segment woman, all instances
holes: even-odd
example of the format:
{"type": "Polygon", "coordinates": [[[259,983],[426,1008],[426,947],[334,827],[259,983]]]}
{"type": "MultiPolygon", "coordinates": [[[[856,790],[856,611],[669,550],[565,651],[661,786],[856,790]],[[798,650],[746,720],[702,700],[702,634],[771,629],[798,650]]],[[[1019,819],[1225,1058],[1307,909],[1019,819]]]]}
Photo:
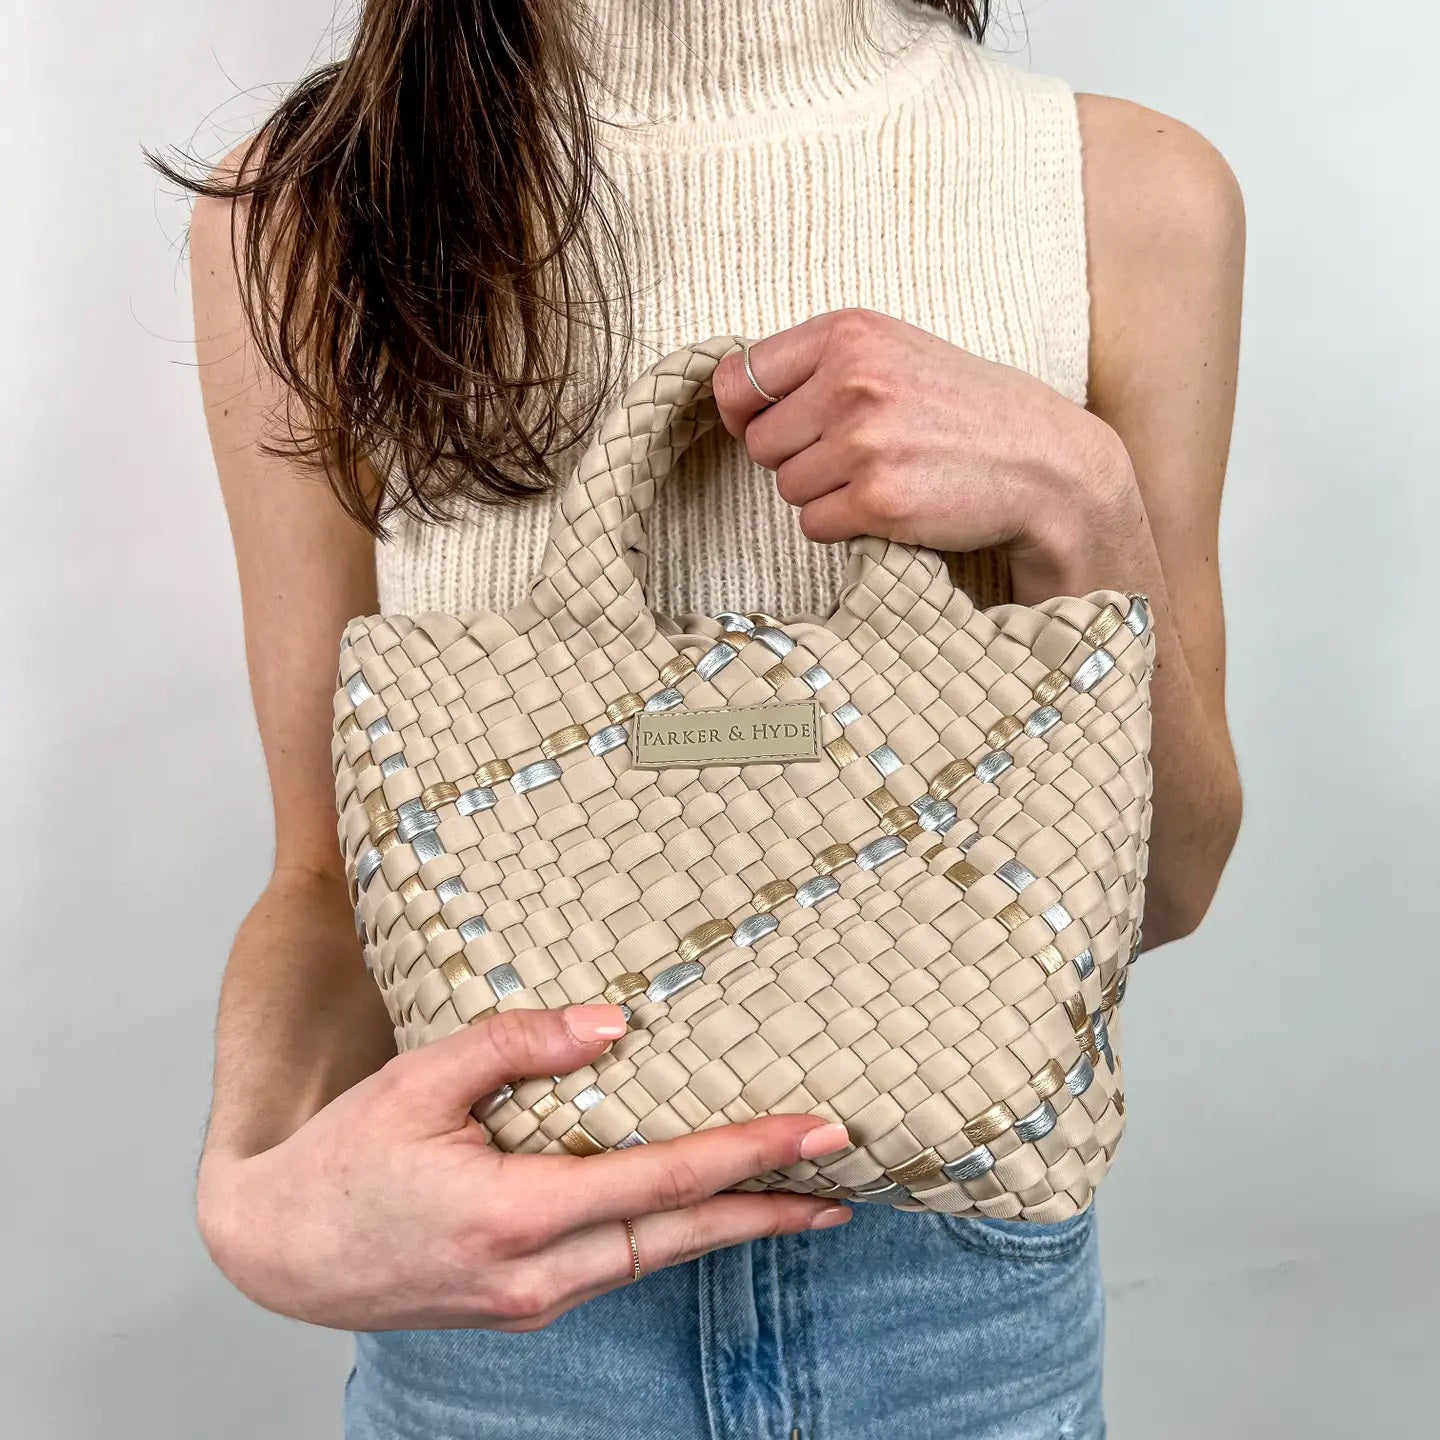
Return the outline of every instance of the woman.
{"type": "Polygon", "coordinates": [[[1186,935],[1205,913],[1238,826],[1239,790],[1225,719],[1216,531],[1236,367],[1242,236],[1241,204],[1226,165],[1198,136],[1164,117],[1009,68],[977,48],[985,7],[974,3],[542,0],[504,7],[435,0],[371,0],[347,61],[309,80],[201,189],[192,234],[201,378],[241,581],[251,681],[275,799],[275,872],[236,940],[222,988],[213,1112],[199,1180],[199,1224],[218,1265],[252,1298],[284,1314],[360,1332],[346,1410],[350,1440],[541,1436],[1046,1436],[1100,1436],[1101,1295],[1092,1210],[1052,1226],[949,1219],[727,1189],[750,1175],[843,1146],[845,1133],[816,1116],[781,1116],[583,1161],[493,1153],[467,1108],[509,1078],[566,1072],[598,1055],[620,1030],[612,1006],[512,1013],[390,1063],[393,1036],[356,949],[335,842],[328,749],[335,638],[353,614],[513,605],[539,564],[553,484],[617,383],[677,345],[729,330],[760,339],[715,376],[725,430],[701,443],[656,513],[651,600],[672,615],[732,608],[826,613],[841,583],[844,538],[874,533],[942,549],[983,604],[1118,587],[1149,595],[1158,633],[1147,945],[1186,935]],[[329,484],[297,483],[320,461],[329,484]]]}

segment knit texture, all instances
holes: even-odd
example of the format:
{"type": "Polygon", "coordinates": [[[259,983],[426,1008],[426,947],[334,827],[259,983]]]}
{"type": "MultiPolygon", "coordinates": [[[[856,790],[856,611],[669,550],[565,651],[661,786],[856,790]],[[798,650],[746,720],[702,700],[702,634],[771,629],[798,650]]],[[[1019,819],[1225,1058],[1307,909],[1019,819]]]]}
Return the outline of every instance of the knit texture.
{"type": "MultiPolygon", "coordinates": [[[[631,373],[683,344],[723,331],[759,338],[826,311],[857,305],[901,317],[977,354],[1029,371],[1080,404],[1086,399],[1088,316],[1080,144],[1073,93],[1063,82],[1023,71],[972,44],[938,12],[898,0],[791,0],[782,6],[760,0],[583,0],[581,20],[596,59],[592,107],[601,122],[601,158],[631,219],[630,277],[616,317],[631,327],[631,373]]],[[[750,462],[740,444],[717,429],[689,451],[649,522],[654,550],[648,589],[653,606],[674,616],[754,609],[780,617],[828,614],[844,582],[845,548],[809,542],[768,472],[750,462]]],[[[539,568],[554,504],[545,497],[523,508],[474,508],[450,526],[398,518],[393,539],[376,546],[382,612],[506,610],[521,599],[539,568]]],[[[984,606],[1008,598],[999,556],[953,557],[955,578],[984,606]]]]}

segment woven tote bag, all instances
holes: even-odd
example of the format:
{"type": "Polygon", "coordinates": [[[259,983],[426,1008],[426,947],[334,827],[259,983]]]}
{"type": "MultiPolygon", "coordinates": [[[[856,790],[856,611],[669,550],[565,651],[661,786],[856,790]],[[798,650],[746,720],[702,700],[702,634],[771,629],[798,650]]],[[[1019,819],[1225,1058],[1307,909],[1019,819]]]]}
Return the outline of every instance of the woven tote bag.
{"type": "Polygon", "coordinates": [[[505,1151],[593,1154],[770,1113],[811,1112],[845,1122],[854,1147],[821,1163],[803,1162],[746,1183],[920,1210],[1055,1222],[1083,1210],[1114,1153],[1125,1116],[1115,1016],[1138,940],[1149,818],[1149,680],[1154,645],[1144,598],[1109,591],[981,611],[953,583],[940,554],[867,536],[849,544],[845,585],[831,615],[781,619],[742,610],[675,621],[648,606],[646,515],[682,449],[719,419],[708,382],[717,363],[741,342],[727,335],[676,351],[647,368],[609,415],[561,494],[538,578],[510,612],[363,616],[342,637],[332,739],[340,838],[366,961],[383,994],[401,1050],[420,1046],[503,1009],[607,1001],[625,1006],[630,1028],[592,1067],[505,1087],[472,1111],[505,1151]]]}

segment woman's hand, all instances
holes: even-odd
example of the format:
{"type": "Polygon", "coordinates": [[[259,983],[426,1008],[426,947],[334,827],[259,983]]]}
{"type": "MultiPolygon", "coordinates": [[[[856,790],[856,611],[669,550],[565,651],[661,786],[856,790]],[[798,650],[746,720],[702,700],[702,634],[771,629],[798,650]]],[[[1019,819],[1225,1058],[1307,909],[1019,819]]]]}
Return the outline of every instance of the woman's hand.
{"type": "Polygon", "coordinates": [[[236,1286],[265,1307],[312,1323],[354,1330],[454,1327],[536,1330],[583,1301],[631,1280],[634,1268],[624,1218],[632,1218],[645,1272],[744,1240],[840,1224],[851,1214],[843,1205],[798,1194],[717,1193],[759,1173],[847,1148],[844,1127],[810,1115],[774,1116],[587,1158],[504,1154],[492,1148],[469,1108],[514,1079],[566,1073],[596,1058],[625,1027],[617,1006],[595,1005],[553,1010],[510,1010],[420,1050],[404,1053],[333,1101],[282,1143],[251,1157],[209,1153],[202,1162],[198,1200],[201,1232],[216,1262],[236,1286]]]}
{"type": "Polygon", "coordinates": [[[713,377],[716,399],[727,431],[744,441],[752,460],[777,472],[778,493],[800,511],[800,528],[813,540],[829,544],[867,533],[953,553],[1001,546],[1011,553],[1012,568],[1029,564],[1054,569],[1080,544],[1091,548],[1109,532],[1118,555],[1144,515],[1125,447],[1110,426],[1025,372],[980,358],[902,320],[858,308],[826,313],[752,344],[749,358],[758,384],[781,400],[770,405],[747,380],[740,355],[727,356],[713,377]]]}

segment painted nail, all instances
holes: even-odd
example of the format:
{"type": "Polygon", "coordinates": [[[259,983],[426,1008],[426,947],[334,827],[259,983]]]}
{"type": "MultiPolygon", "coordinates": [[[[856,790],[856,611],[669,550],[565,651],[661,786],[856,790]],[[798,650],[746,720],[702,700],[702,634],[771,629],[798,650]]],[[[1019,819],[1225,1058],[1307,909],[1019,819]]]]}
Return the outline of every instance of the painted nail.
{"type": "Polygon", "coordinates": [[[809,1228],[815,1230],[834,1227],[844,1223],[850,1219],[852,1213],[850,1209],[841,1205],[834,1205],[826,1208],[817,1213],[811,1220],[809,1228]]]}
{"type": "Polygon", "coordinates": [[[564,1021],[572,1036],[579,1042],[588,1044],[600,1039],[613,1039],[625,1034],[627,1027],[619,1006],[606,1004],[568,1006],[563,1013],[564,1021]]]}
{"type": "Polygon", "coordinates": [[[851,1143],[845,1126],[839,1121],[822,1125],[806,1133],[801,1140],[799,1150],[800,1158],[813,1159],[832,1154],[850,1147],[851,1143]]]}

